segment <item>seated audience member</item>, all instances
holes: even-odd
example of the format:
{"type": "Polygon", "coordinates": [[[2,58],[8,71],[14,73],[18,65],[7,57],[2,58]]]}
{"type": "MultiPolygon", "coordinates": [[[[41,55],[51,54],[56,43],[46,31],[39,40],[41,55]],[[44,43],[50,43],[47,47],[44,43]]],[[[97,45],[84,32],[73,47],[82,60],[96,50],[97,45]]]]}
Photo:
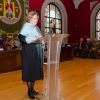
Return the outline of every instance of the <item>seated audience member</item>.
{"type": "Polygon", "coordinates": [[[80,42],[78,43],[77,47],[74,48],[74,56],[76,57],[77,52],[79,52],[79,57],[81,57],[81,55],[84,45],[83,38],[80,38],[80,42]]]}
{"type": "Polygon", "coordinates": [[[97,52],[98,57],[100,60],[100,48],[97,52]]]}
{"type": "Polygon", "coordinates": [[[6,48],[0,39],[0,49],[6,50],[6,48]]]}
{"type": "Polygon", "coordinates": [[[0,40],[4,46],[4,40],[2,38],[2,34],[0,34],[0,40]]]}
{"type": "Polygon", "coordinates": [[[87,39],[83,48],[82,55],[83,58],[87,58],[88,56],[89,50],[91,49],[92,43],[90,40],[90,38],[87,38],[87,39]]]}
{"type": "Polygon", "coordinates": [[[4,43],[5,47],[9,46],[10,44],[10,39],[7,37],[5,37],[5,39],[4,43]]]}
{"type": "Polygon", "coordinates": [[[8,45],[7,48],[6,46],[7,50],[13,49],[16,49],[17,47],[15,44],[14,40],[12,38],[10,41],[10,45],[8,45]]]}
{"type": "Polygon", "coordinates": [[[90,58],[94,58],[94,60],[97,56],[97,52],[99,48],[100,50],[100,44],[98,40],[97,39],[96,37],[92,43],[92,46],[90,50],[89,49],[90,54],[90,58]]]}
{"type": "Polygon", "coordinates": [[[2,36],[0,34],[0,49],[6,50],[6,48],[3,43],[2,36]]]}
{"type": "Polygon", "coordinates": [[[21,46],[21,42],[19,40],[18,36],[16,36],[14,42],[15,40],[15,47],[16,45],[19,49],[21,46]]]}

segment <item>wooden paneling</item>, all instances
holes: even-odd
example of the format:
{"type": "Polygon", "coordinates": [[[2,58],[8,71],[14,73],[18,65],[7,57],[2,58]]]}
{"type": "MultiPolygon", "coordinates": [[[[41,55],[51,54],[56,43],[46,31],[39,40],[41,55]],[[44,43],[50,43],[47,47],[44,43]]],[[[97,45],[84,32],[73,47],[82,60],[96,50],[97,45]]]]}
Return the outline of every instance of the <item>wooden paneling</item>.
{"type": "Polygon", "coordinates": [[[63,47],[61,48],[60,61],[65,61],[74,59],[73,58],[73,47],[63,47]]]}
{"type": "MultiPolygon", "coordinates": [[[[7,51],[0,51],[0,73],[13,71],[16,70],[21,69],[22,61],[21,57],[22,59],[22,50],[9,50],[7,51]]],[[[71,47],[63,47],[61,48],[60,61],[65,61],[74,59],[73,58],[73,48],[71,47]]]]}
{"type": "Polygon", "coordinates": [[[16,70],[21,69],[21,64],[22,66],[21,62],[22,60],[21,59],[22,51],[20,50],[9,50],[7,51],[0,51],[0,73],[12,71],[16,70]]]}
{"type": "MultiPolygon", "coordinates": [[[[73,47],[62,47],[61,49],[60,58],[60,62],[70,60],[74,59],[73,58],[73,47]]],[[[44,58],[45,63],[47,60],[47,58],[44,58]]],[[[46,50],[45,49],[45,51],[46,51],[46,50]]]]}

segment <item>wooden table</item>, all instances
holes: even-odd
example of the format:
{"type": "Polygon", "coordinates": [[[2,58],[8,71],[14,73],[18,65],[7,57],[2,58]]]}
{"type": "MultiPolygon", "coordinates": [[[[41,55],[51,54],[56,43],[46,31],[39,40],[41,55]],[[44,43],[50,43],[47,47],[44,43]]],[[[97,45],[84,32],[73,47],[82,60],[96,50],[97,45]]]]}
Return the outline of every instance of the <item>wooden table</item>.
{"type": "MultiPolygon", "coordinates": [[[[60,60],[60,62],[64,61],[73,60],[73,47],[61,47],[60,60]]],[[[44,58],[44,62],[47,62],[47,58],[44,58]]],[[[45,51],[46,51],[46,50],[45,49],[45,51]]]]}
{"type": "Polygon", "coordinates": [[[72,60],[73,58],[73,47],[62,47],[61,49],[60,60],[61,62],[64,61],[72,60]]]}
{"type": "MultiPolygon", "coordinates": [[[[17,70],[21,69],[22,63],[22,50],[3,50],[5,51],[0,51],[0,73],[8,72],[17,70]]],[[[64,61],[72,60],[73,58],[73,48],[71,47],[62,47],[61,49],[60,60],[61,62],[64,61]]]]}
{"type": "Polygon", "coordinates": [[[22,50],[3,50],[5,51],[0,51],[0,73],[6,72],[13,71],[20,69],[21,69],[22,61],[21,57],[22,59],[21,55],[22,57],[22,50]]]}

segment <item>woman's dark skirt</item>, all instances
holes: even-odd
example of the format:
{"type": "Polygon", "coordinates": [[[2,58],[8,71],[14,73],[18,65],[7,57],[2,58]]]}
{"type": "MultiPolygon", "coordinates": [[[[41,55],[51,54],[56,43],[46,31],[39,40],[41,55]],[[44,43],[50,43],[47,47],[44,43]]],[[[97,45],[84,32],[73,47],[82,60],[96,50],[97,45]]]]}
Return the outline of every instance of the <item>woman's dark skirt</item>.
{"type": "Polygon", "coordinates": [[[22,56],[22,80],[25,81],[33,81],[43,79],[43,60],[42,56],[43,58],[42,53],[43,53],[42,50],[42,44],[40,43],[34,43],[30,44],[23,44],[23,46],[22,51],[23,49],[22,56]]]}

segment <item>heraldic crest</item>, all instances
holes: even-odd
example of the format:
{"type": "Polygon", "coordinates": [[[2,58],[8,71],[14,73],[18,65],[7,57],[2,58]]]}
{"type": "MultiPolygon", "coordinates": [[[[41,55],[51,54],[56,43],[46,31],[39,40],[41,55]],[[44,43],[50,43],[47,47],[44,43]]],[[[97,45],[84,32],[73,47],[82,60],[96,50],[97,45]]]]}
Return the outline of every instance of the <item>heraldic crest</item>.
{"type": "Polygon", "coordinates": [[[20,18],[22,13],[22,10],[19,0],[0,0],[0,20],[5,23],[8,24],[14,24],[19,21],[20,18]]]}

